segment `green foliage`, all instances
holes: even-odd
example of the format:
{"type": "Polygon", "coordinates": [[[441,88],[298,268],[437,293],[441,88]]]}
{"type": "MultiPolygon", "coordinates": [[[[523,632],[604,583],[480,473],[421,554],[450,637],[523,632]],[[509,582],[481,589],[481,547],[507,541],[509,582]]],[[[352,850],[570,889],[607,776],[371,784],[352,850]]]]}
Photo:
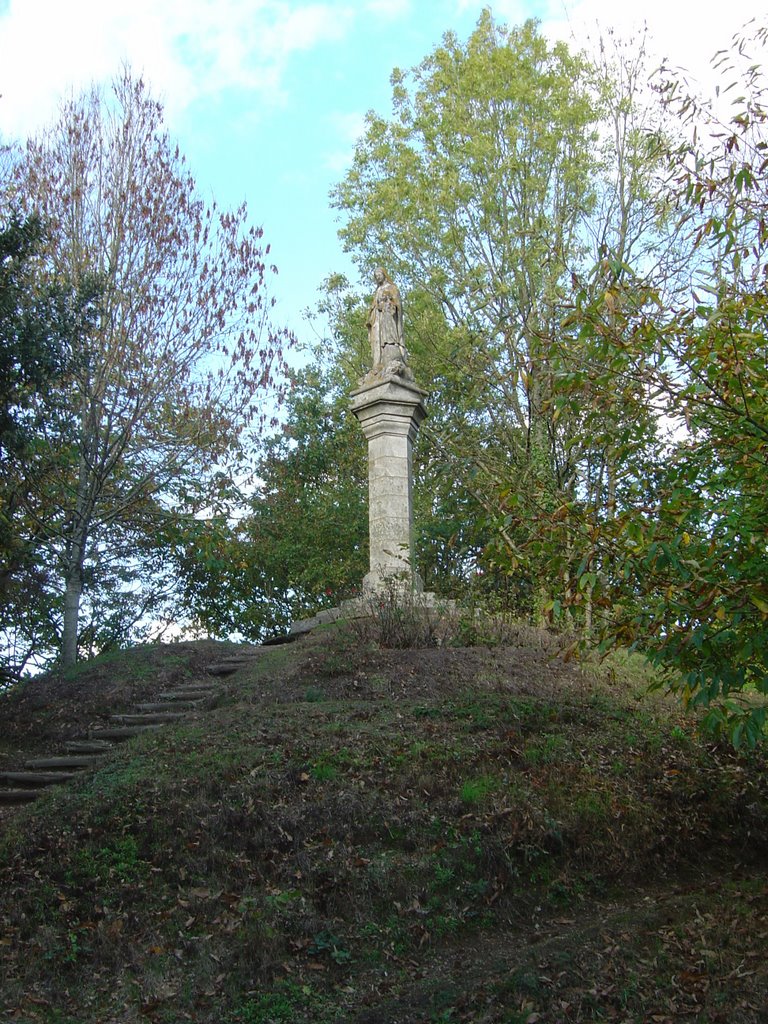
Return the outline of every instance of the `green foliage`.
{"type": "Polygon", "coordinates": [[[36,212],[23,219],[15,208],[13,191],[0,194],[0,351],[0,622],[0,677],[17,679],[30,659],[57,642],[52,615],[52,595],[57,591],[56,564],[45,548],[46,536],[56,525],[58,507],[71,466],[76,431],[69,387],[78,362],[78,341],[90,330],[96,317],[102,285],[98,274],[85,274],[76,284],[51,278],[45,272],[50,233],[36,212]]]}
{"type": "Polygon", "coordinates": [[[477,778],[467,780],[462,784],[460,792],[460,798],[462,802],[471,805],[481,803],[498,785],[498,781],[488,776],[482,776],[477,778]]]}
{"type": "Polygon", "coordinates": [[[173,553],[184,585],[185,602],[194,623],[217,635],[237,632],[254,641],[286,628],[291,622],[350,595],[367,570],[367,469],[363,435],[346,410],[346,399],[320,369],[311,367],[291,375],[285,403],[285,425],[282,432],[264,441],[255,470],[258,485],[243,514],[234,525],[222,519],[191,524],[180,534],[173,553]]]}
{"type": "MultiPolygon", "coordinates": [[[[765,229],[766,133],[765,84],[758,65],[751,64],[740,83],[745,92],[734,100],[731,120],[723,126],[671,81],[662,86],[664,101],[691,130],[689,139],[668,154],[674,181],[668,197],[682,227],[694,237],[693,287],[676,302],[637,269],[604,261],[579,295],[567,329],[577,329],[584,358],[581,369],[561,378],[554,402],[559,409],[580,403],[589,395],[583,430],[607,440],[621,480],[607,509],[581,495],[564,496],[542,515],[533,545],[535,558],[572,582],[562,601],[550,604],[552,615],[566,615],[588,604],[596,612],[590,623],[604,651],[621,644],[643,650],[662,673],[662,682],[681,695],[685,704],[706,709],[704,724],[714,732],[728,734],[735,745],[756,743],[765,733],[768,686],[768,510],[764,485],[768,444],[768,304],[765,291],[768,239],[765,229]],[[649,410],[669,435],[653,434],[646,426],[649,410]],[[614,402],[618,387],[622,392],[622,409],[614,402]]],[[[737,46],[734,60],[767,37],[763,29],[737,46]]]]}
{"type": "Polygon", "coordinates": [[[409,73],[393,73],[393,118],[369,115],[366,133],[358,144],[353,166],[334,194],[334,202],[348,217],[340,235],[362,267],[382,259],[407,288],[412,308],[408,337],[416,365],[434,363],[443,401],[449,409],[455,400],[458,423],[443,432],[442,443],[478,469],[494,458],[493,447],[506,447],[509,459],[524,468],[546,434],[546,416],[541,403],[548,386],[545,369],[552,320],[563,276],[579,248],[576,228],[593,205],[591,144],[596,126],[596,112],[589,97],[583,63],[560,44],[550,49],[533,22],[509,31],[496,25],[487,11],[465,45],[449,32],[433,53],[409,73]],[[480,454],[489,430],[496,444],[480,454]]]}
{"type": "MultiPolygon", "coordinates": [[[[66,342],[60,310],[43,295],[35,295],[31,285],[36,257],[42,243],[43,232],[39,219],[33,217],[23,220],[16,214],[5,209],[3,203],[0,236],[0,613],[4,622],[15,619],[15,595],[23,591],[27,600],[40,593],[39,574],[34,572],[33,548],[36,529],[34,518],[25,513],[25,498],[36,478],[44,477],[55,468],[55,460],[42,451],[46,418],[56,416],[58,403],[50,396],[55,395],[54,382],[63,371],[66,354],[66,342]]],[[[3,682],[18,676],[31,652],[28,644],[13,644],[14,636],[3,647],[0,677],[3,682]]]]}
{"type": "Polygon", "coordinates": [[[566,739],[562,734],[543,734],[529,741],[526,745],[523,754],[525,761],[532,765],[549,764],[564,760],[563,756],[568,750],[568,744],[566,739]]]}
{"type": "Polygon", "coordinates": [[[358,426],[346,409],[348,398],[318,371],[309,369],[293,377],[284,434],[267,443],[257,471],[263,483],[244,528],[246,542],[253,547],[255,560],[268,570],[284,591],[294,590],[293,606],[297,611],[315,604],[334,604],[362,578],[367,564],[367,465],[365,443],[358,426]]]}
{"type": "Polygon", "coordinates": [[[393,119],[370,115],[366,133],[358,145],[353,167],[335,193],[335,204],[348,214],[341,236],[363,266],[376,254],[384,255],[398,275],[436,299],[454,327],[462,326],[489,346],[497,342],[496,333],[514,334],[501,326],[511,317],[518,325],[525,314],[516,304],[532,309],[563,266],[548,267],[555,240],[569,231],[565,221],[589,207],[589,141],[596,115],[583,87],[579,90],[580,62],[560,44],[551,51],[532,21],[509,32],[495,25],[487,11],[465,46],[451,34],[411,73],[393,72],[393,119]],[[487,259],[477,259],[485,242],[487,259]]]}
{"type": "Polygon", "coordinates": [[[310,774],[316,780],[322,782],[331,782],[338,778],[338,769],[331,763],[328,760],[322,759],[312,766],[310,774]]]}
{"type": "Polygon", "coordinates": [[[328,930],[323,930],[314,936],[308,951],[315,956],[327,956],[336,964],[340,966],[348,964],[352,959],[352,955],[343,939],[328,930]]]}
{"type": "Polygon", "coordinates": [[[149,865],[141,860],[137,840],[131,836],[117,838],[112,842],[96,849],[86,848],[80,851],[73,861],[73,865],[67,879],[68,884],[76,886],[95,881],[106,886],[111,883],[129,885],[145,880],[149,873],[149,865]]]}
{"type": "Polygon", "coordinates": [[[4,459],[17,452],[32,440],[36,428],[40,428],[41,411],[34,408],[38,402],[45,408],[46,400],[50,402],[54,382],[63,374],[66,364],[68,332],[63,297],[50,290],[46,293],[34,290],[35,263],[44,242],[44,232],[39,218],[34,215],[24,219],[12,211],[6,220],[7,211],[2,209],[4,225],[0,231],[0,409],[0,449],[4,459]]]}
{"type": "Polygon", "coordinates": [[[299,986],[288,981],[278,986],[271,992],[263,994],[249,1000],[227,1020],[227,1024],[291,1024],[296,1018],[297,1011],[305,1007],[311,992],[308,986],[299,986]]]}

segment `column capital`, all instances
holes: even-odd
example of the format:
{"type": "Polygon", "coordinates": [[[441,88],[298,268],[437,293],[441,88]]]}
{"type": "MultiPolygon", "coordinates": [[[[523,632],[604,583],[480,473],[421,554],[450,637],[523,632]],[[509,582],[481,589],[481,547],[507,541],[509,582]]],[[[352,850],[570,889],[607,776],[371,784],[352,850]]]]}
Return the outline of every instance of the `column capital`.
{"type": "Polygon", "coordinates": [[[395,377],[383,380],[375,378],[364,381],[363,385],[352,392],[350,409],[360,423],[366,438],[370,440],[384,433],[408,434],[412,441],[427,414],[425,401],[429,394],[411,382],[395,377]]]}

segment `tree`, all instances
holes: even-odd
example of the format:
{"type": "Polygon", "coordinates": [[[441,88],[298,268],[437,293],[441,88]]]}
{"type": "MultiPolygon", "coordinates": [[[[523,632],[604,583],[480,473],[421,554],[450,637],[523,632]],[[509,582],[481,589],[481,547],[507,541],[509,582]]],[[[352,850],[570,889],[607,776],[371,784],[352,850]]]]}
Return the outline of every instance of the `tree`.
{"type": "Polygon", "coordinates": [[[43,229],[35,216],[23,221],[17,214],[11,216],[0,231],[0,334],[3,343],[0,352],[0,443],[4,457],[22,446],[30,425],[24,422],[26,413],[33,401],[33,396],[41,392],[50,378],[59,374],[63,367],[63,338],[58,337],[52,310],[42,308],[29,288],[29,268],[41,244],[43,229]]]}
{"type": "MultiPolygon", "coordinates": [[[[43,229],[37,217],[23,219],[9,207],[2,211],[4,224],[0,231],[0,615],[5,622],[16,591],[22,591],[33,605],[39,592],[32,555],[39,517],[31,514],[30,498],[40,480],[56,471],[53,462],[40,443],[47,422],[62,415],[55,397],[55,382],[61,378],[67,364],[70,311],[64,295],[51,289],[42,294],[33,287],[34,268],[43,239],[43,229]]],[[[14,662],[24,665],[31,651],[14,651],[14,662]]],[[[0,671],[3,678],[9,674],[4,666],[0,671]]]]}
{"type": "MultiPolygon", "coordinates": [[[[590,379],[594,401],[584,429],[601,417],[618,380],[633,380],[636,406],[650,406],[672,429],[652,460],[642,457],[630,423],[615,429],[617,462],[626,481],[614,517],[597,522],[589,509],[566,503],[538,524],[537,555],[558,563],[567,534],[579,551],[578,583],[570,597],[573,604],[589,589],[602,609],[598,635],[604,649],[623,643],[645,652],[662,671],[664,682],[689,704],[705,708],[707,726],[729,734],[734,743],[755,743],[764,733],[766,706],[748,694],[768,694],[768,510],[764,486],[768,447],[768,331],[766,198],[768,137],[767,83],[750,51],[768,39],[768,29],[758,27],[752,38],[742,37],[716,61],[726,78],[725,96],[738,85],[730,117],[723,120],[671,78],[661,86],[662,98],[690,133],[669,155],[671,175],[669,198],[694,247],[689,292],[673,304],[641,272],[627,267],[596,294],[583,291],[574,317],[588,357],[581,373],[590,379]]],[[[559,400],[564,404],[577,400],[566,380],[559,400]]]]}
{"type": "Polygon", "coordinates": [[[236,461],[242,432],[257,420],[259,398],[267,394],[288,336],[269,325],[271,303],[266,294],[268,246],[262,246],[260,229],[248,226],[246,208],[224,212],[202,200],[180,154],[163,128],[161,106],[151,99],[142,81],[125,71],[115,82],[110,96],[97,90],[67,103],[53,129],[29,143],[17,170],[18,191],[30,208],[48,225],[47,279],[79,295],[89,281],[99,282],[95,312],[86,329],[68,339],[73,355],[67,387],[74,424],[70,435],[58,439],[65,467],[44,537],[64,583],[61,661],[71,665],[78,653],[78,622],[86,579],[96,597],[100,564],[122,539],[132,537],[135,567],[174,514],[192,517],[214,500],[217,485],[227,478],[213,471],[236,461]]]}
{"type": "Polygon", "coordinates": [[[215,634],[237,633],[257,642],[324,606],[334,605],[358,587],[368,567],[367,472],[363,435],[347,410],[348,397],[318,365],[292,373],[286,398],[284,426],[278,434],[263,440],[256,469],[257,489],[243,504],[242,515],[235,520],[200,523],[195,533],[185,535],[175,550],[179,574],[184,580],[184,604],[191,614],[193,626],[215,634]]]}
{"type": "MultiPolygon", "coordinates": [[[[633,255],[669,278],[669,240],[657,198],[662,119],[650,117],[642,90],[645,71],[642,45],[633,52],[603,46],[601,62],[593,63],[558,44],[551,48],[532,21],[508,31],[485,12],[465,45],[449,32],[436,50],[408,74],[393,73],[393,118],[370,115],[351,168],[332,198],[347,219],[340,236],[361,267],[383,262],[402,283],[408,302],[409,345],[423,385],[440,394],[436,416],[423,434],[431,444],[435,480],[448,459],[471,507],[487,521],[486,537],[499,535],[505,550],[515,550],[529,538],[528,523],[589,488],[604,510],[615,502],[616,474],[610,438],[606,435],[601,449],[585,434],[578,405],[555,402],[561,377],[576,373],[582,360],[579,331],[563,329],[564,318],[585,285],[600,287],[587,271],[595,264],[614,268],[633,255]]],[[[547,560],[531,568],[539,591],[534,602],[541,612],[572,577],[575,565],[550,578],[547,560]]],[[[612,405],[621,407],[623,391],[619,388],[612,405]]],[[[534,601],[532,587],[526,586],[526,602],[534,601]]]]}
{"type": "Polygon", "coordinates": [[[565,277],[582,245],[578,228],[594,204],[592,148],[596,141],[596,112],[587,88],[584,63],[560,44],[551,49],[532,21],[510,31],[496,26],[487,10],[465,46],[452,34],[408,76],[396,70],[392,76],[394,115],[391,121],[369,114],[366,133],[358,144],[352,168],[334,193],[334,204],[348,216],[340,236],[362,266],[381,259],[412,293],[424,291],[439,309],[458,346],[454,355],[473,384],[484,380],[492,429],[520,465],[540,461],[551,466],[545,398],[548,392],[548,355],[565,277]]]}

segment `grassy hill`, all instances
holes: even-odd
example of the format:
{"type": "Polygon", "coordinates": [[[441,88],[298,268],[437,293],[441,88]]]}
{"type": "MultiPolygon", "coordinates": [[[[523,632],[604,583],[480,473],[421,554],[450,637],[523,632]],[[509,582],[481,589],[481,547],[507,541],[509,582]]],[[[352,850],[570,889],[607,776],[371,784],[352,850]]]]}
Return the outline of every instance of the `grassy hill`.
{"type": "MultiPolygon", "coordinates": [[[[93,768],[26,807],[3,809],[0,823],[0,1020],[65,1024],[148,1022],[222,1024],[473,1022],[756,1022],[768,1020],[768,880],[768,767],[764,753],[742,754],[700,740],[674,704],[646,695],[643,674],[632,662],[599,667],[563,661],[555,637],[520,627],[499,646],[382,650],[370,632],[335,627],[288,646],[272,648],[230,677],[213,706],[122,745],[93,768]]],[[[139,699],[146,701],[171,682],[198,679],[231,646],[204,643],[140,649],[87,664],[66,679],[46,676],[0,699],[0,767],[10,767],[139,699]]]]}

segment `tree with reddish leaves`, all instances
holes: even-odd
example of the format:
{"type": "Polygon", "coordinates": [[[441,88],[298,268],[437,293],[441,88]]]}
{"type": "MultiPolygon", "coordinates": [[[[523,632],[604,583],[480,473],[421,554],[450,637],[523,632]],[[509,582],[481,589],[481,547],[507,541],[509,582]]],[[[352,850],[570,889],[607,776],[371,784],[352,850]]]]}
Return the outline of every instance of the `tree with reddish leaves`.
{"type": "Polygon", "coordinates": [[[162,106],[151,98],[143,82],[124,70],[108,93],[96,89],[65,104],[55,125],[28,144],[17,168],[17,192],[48,228],[44,275],[79,294],[86,282],[95,296],[87,327],[70,340],[71,362],[65,385],[72,415],[69,431],[50,441],[61,449],[62,473],[46,502],[45,556],[58,574],[62,594],[60,626],[61,661],[68,666],[78,659],[78,624],[85,594],[93,615],[99,589],[121,587],[136,595],[135,605],[151,616],[157,607],[140,599],[138,578],[148,579],[147,564],[158,565],[157,545],[226,492],[242,454],[243,433],[263,422],[291,336],[272,326],[267,281],[274,272],[260,228],[250,226],[245,206],[229,212],[205,201],[163,125],[162,106]]]}

